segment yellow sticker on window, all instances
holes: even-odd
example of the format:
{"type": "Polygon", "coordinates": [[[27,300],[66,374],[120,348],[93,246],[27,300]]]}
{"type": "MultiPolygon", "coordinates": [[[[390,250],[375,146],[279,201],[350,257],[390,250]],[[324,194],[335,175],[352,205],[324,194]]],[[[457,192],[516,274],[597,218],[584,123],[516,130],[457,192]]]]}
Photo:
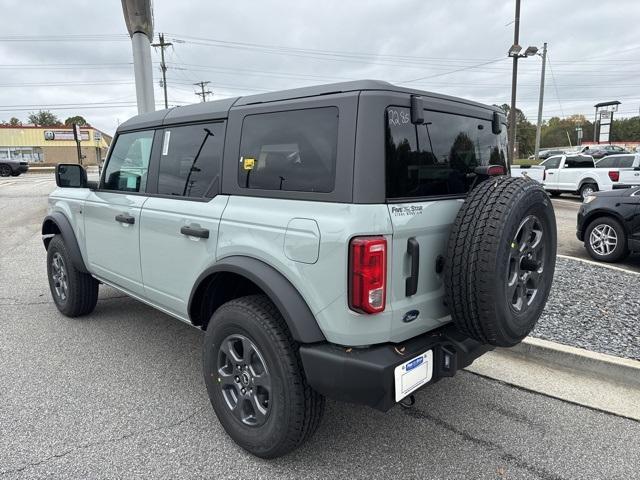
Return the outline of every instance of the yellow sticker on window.
{"type": "Polygon", "coordinates": [[[244,170],[252,170],[254,167],[255,163],[255,159],[253,158],[244,158],[243,166],[244,170]]]}

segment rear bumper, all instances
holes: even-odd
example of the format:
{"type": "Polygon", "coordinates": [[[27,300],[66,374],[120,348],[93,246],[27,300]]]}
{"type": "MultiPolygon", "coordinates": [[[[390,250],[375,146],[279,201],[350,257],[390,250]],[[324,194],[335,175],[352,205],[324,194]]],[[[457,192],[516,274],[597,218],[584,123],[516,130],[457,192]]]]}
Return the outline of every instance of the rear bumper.
{"type": "Polygon", "coordinates": [[[25,173],[29,170],[29,166],[27,165],[17,165],[13,167],[13,172],[16,173],[20,174],[25,173]]]}
{"type": "Polygon", "coordinates": [[[444,377],[453,376],[460,369],[467,367],[477,358],[493,348],[466,337],[458,332],[452,324],[413,338],[401,344],[385,344],[364,348],[348,348],[326,343],[306,345],[301,346],[300,353],[308,383],[318,392],[332,399],[370,406],[385,412],[395,405],[395,391],[394,368],[429,350],[433,350],[434,365],[432,378],[425,386],[433,383],[444,377]]]}

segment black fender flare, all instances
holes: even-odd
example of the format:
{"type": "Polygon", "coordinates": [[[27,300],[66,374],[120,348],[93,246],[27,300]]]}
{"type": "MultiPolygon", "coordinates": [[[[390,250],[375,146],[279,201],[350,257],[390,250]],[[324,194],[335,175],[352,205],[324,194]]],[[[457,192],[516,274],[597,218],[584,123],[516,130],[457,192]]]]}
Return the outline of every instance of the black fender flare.
{"type": "Polygon", "coordinates": [[[299,292],[284,275],[274,268],[260,260],[251,257],[241,256],[231,256],[222,259],[200,274],[191,291],[188,306],[188,312],[192,312],[192,301],[201,283],[212,274],[227,272],[241,275],[256,284],[270,299],[280,311],[294,339],[301,343],[312,343],[326,341],[325,337],[320,329],[314,316],[306,302],[299,292]]]}
{"type": "Polygon", "coordinates": [[[83,273],[89,273],[84,261],[74,232],[70,222],[66,216],[60,212],[54,212],[45,217],[43,221],[42,228],[43,242],[46,251],[50,241],[50,237],[54,234],[60,233],[74,265],[77,269],[83,273]]]}

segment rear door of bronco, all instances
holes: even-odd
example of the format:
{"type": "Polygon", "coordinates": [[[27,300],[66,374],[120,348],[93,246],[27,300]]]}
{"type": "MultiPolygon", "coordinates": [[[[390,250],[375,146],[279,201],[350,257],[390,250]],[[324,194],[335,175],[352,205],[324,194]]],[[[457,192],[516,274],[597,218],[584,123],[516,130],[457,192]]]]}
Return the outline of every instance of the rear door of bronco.
{"type": "Polygon", "coordinates": [[[394,312],[391,338],[397,341],[436,327],[450,320],[448,307],[444,304],[443,271],[450,228],[466,195],[478,179],[475,170],[477,166],[496,165],[507,167],[506,127],[501,124],[501,134],[492,133],[493,110],[467,105],[459,108],[451,101],[451,105],[439,104],[439,109],[425,109],[423,124],[412,124],[410,108],[398,106],[388,106],[385,113],[385,132],[386,194],[389,214],[393,225],[390,301],[394,312]]]}

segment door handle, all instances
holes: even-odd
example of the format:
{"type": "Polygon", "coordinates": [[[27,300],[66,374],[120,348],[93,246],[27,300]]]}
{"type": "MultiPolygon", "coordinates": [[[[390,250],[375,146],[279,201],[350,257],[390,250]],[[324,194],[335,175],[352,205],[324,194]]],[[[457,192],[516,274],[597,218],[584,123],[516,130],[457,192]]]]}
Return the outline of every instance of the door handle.
{"type": "Polygon", "coordinates": [[[192,226],[184,226],[180,228],[180,233],[186,236],[196,237],[200,238],[209,239],[209,230],[204,228],[192,226]]]}
{"type": "Polygon", "coordinates": [[[115,216],[115,220],[120,223],[128,224],[132,224],[131,225],[135,223],[135,217],[132,216],[127,214],[119,214],[115,216]]]}
{"type": "Polygon", "coordinates": [[[552,172],[548,172],[548,175],[554,175],[554,173],[552,172]]]}
{"type": "Polygon", "coordinates": [[[410,258],[411,267],[410,276],[406,278],[406,296],[413,296],[417,291],[419,272],[419,244],[415,237],[410,237],[407,242],[407,252],[410,258]]]}

